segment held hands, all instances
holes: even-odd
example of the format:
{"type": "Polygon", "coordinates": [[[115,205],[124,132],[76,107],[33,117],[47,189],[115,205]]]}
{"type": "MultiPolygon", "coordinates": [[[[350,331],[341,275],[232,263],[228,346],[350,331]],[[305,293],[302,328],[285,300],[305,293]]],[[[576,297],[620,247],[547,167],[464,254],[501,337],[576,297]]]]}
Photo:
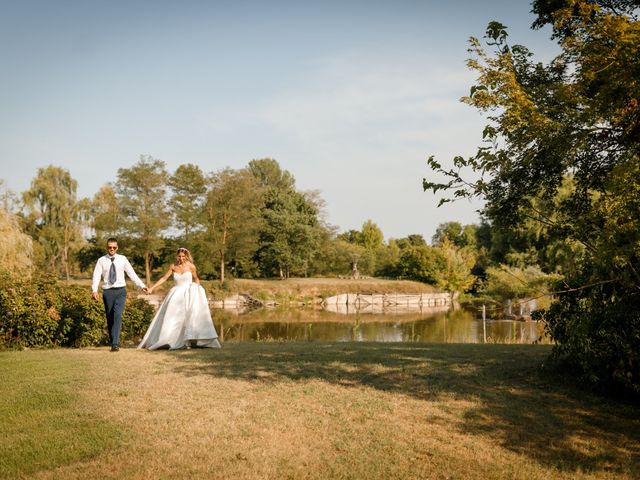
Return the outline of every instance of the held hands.
{"type": "Polygon", "coordinates": [[[153,287],[145,287],[144,289],[143,287],[143,292],[148,295],[152,293],[153,289],[153,287]]]}

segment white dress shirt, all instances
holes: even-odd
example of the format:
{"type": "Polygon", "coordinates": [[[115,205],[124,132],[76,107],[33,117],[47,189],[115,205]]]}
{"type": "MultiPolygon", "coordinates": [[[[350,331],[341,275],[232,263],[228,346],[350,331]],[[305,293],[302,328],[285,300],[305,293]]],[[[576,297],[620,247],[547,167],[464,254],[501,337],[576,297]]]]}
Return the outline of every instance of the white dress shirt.
{"type": "Polygon", "coordinates": [[[111,256],[107,254],[99,258],[94,269],[92,281],[92,291],[97,293],[100,280],[102,277],[102,290],[112,288],[123,287],[126,285],[124,273],[126,273],[133,282],[141,289],[145,288],[145,284],[140,280],[126,257],[119,254],[115,254],[114,259],[114,263],[116,271],[116,280],[112,285],[109,281],[109,273],[111,266],[111,256]]]}

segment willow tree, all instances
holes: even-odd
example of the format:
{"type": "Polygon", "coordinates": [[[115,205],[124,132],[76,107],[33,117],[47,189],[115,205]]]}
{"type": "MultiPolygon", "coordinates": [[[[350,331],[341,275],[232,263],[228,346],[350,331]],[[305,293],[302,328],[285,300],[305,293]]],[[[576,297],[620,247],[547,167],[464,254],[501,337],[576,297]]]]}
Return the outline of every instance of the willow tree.
{"type": "Polygon", "coordinates": [[[486,114],[489,121],[483,132],[485,142],[471,158],[454,157],[453,168],[443,167],[432,157],[427,161],[431,168],[448,177],[446,183],[423,179],[424,189],[453,191],[453,198],[477,196],[486,200],[485,214],[497,228],[511,229],[525,218],[534,219],[566,240],[578,242],[584,246],[583,259],[573,272],[567,272],[560,287],[564,292],[544,315],[551,335],[557,343],[556,353],[581,371],[584,379],[600,384],[614,385],[640,394],[640,171],[640,24],[634,16],[639,3],[625,0],[592,1],[582,0],[538,0],[533,2],[533,11],[539,16],[533,26],[551,25],[560,49],[559,55],[548,63],[534,62],[528,48],[508,43],[507,27],[497,22],[490,22],[485,39],[494,52],[488,53],[477,38],[471,38],[469,67],[478,73],[478,81],[463,100],[486,114]],[[552,218],[535,208],[536,199],[553,200],[568,177],[575,186],[555,208],[552,218]],[[469,170],[477,174],[466,179],[469,170]]]}
{"type": "Polygon", "coordinates": [[[12,279],[17,278],[24,279],[31,277],[32,265],[32,241],[31,237],[22,232],[17,217],[9,212],[5,208],[0,208],[0,236],[3,240],[0,243],[0,276],[12,279]]]}
{"type": "Polygon", "coordinates": [[[73,179],[68,171],[59,167],[49,166],[38,170],[36,177],[32,180],[30,189],[23,193],[23,201],[27,210],[26,217],[27,231],[39,245],[40,256],[39,263],[52,272],[63,273],[68,281],[70,277],[70,266],[71,250],[74,244],[82,241],[81,222],[81,205],[77,199],[77,182],[73,179]]]}
{"type": "Polygon", "coordinates": [[[147,155],[142,155],[137,163],[129,169],[119,169],[115,188],[123,221],[122,230],[126,236],[130,238],[134,252],[143,258],[145,271],[146,283],[150,285],[153,258],[159,258],[164,242],[162,232],[170,226],[171,218],[166,202],[168,174],[164,162],[147,155]]]}

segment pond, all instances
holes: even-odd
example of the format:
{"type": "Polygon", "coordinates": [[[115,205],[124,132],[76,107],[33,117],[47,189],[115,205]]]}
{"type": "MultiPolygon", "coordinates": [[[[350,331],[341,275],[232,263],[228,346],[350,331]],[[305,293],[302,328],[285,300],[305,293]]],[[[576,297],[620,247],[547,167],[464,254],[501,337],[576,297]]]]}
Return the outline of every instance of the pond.
{"type": "Polygon", "coordinates": [[[212,309],[213,319],[221,341],[234,342],[275,341],[316,341],[339,342],[358,341],[391,342],[483,343],[549,343],[548,338],[544,337],[543,325],[533,321],[499,320],[486,320],[485,326],[475,311],[460,308],[441,311],[427,309],[411,313],[357,313],[341,314],[320,309],[300,308],[296,309],[264,308],[247,313],[240,313],[236,310],[212,309]]]}

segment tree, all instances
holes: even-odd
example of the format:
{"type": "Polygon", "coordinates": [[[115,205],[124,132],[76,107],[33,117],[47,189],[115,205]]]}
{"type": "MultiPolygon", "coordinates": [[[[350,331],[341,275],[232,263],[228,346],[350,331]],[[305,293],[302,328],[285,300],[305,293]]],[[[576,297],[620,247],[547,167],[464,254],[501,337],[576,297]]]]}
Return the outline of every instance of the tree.
{"type": "Polygon", "coordinates": [[[253,160],[248,163],[248,168],[252,175],[256,178],[263,189],[273,188],[286,191],[295,189],[295,180],[292,174],[286,170],[282,170],[278,162],[274,159],[267,158],[265,159],[253,160]]]}
{"type": "Polygon", "coordinates": [[[432,243],[436,246],[441,245],[446,238],[455,245],[459,247],[476,247],[476,233],[477,227],[474,225],[467,225],[463,226],[458,222],[447,222],[439,225],[432,239],[432,243]]]}
{"type": "Polygon", "coordinates": [[[476,260],[475,254],[472,248],[468,247],[458,247],[445,237],[440,246],[435,249],[440,258],[439,267],[435,273],[436,284],[444,290],[450,292],[452,301],[456,295],[464,292],[472,287],[476,279],[471,272],[476,260]]]}
{"type": "Polygon", "coordinates": [[[543,296],[549,292],[549,287],[557,276],[546,274],[537,266],[529,266],[525,268],[511,267],[505,265],[501,265],[497,267],[489,267],[487,270],[487,279],[481,288],[482,293],[501,301],[516,299],[537,298],[543,296]]]}
{"type": "Polygon", "coordinates": [[[384,241],[384,236],[381,230],[373,221],[369,219],[363,224],[361,232],[362,244],[363,247],[368,250],[373,251],[382,246],[384,241]]]}
{"type": "Polygon", "coordinates": [[[15,213],[18,209],[18,199],[15,193],[6,187],[5,181],[2,179],[0,179],[0,208],[1,208],[10,213],[15,213]]]}
{"type": "Polygon", "coordinates": [[[323,203],[317,192],[298,192],[295,188],[295,178],[287,171],[282,169],[276,160],[267,158],[249,162],[248,169],[261,186],[262,194],[260,215],[262,220],[259,235],[259,246],[256,257],[263,274],[272,275],[287,278],[293,273],[307,275],[310,267],[324,237],[327,232],[321,214],[323,203]]]}
{"type": "Polygon", "coordinates": [[[360,277],[359,262],[365,253],[365,250],[363,244],[362,232],[357,230],[352,229],[337,235],[336,244],[337,252],[340,257],[348,259],[349,269],[348,268],[349,274],[352,278],[356,279],[360,277]]]}
{"type": "Polygon", "coordinates": [[[353,229],[347,231],[337,235],[337,239],[350,243],[355,244],[362,245],[363,241],[362,238],[362,234],[360,231],[353,229]]]}
{"type": "Polygon", "coordinates": [[[435,285],[437,272],[442,268],[442,258],[439,256],[434,248],[426,244],[422,245],[410,246],[401,250],[397,268],[398,277],[410,279],[435,285]]]}
{"type": "Polygon", "coordinates": [[[322,237],[323,228],[318,218],[318,209],[304,194],[293,190],[282,190],[270,187],[264,194],[261,215],[263,223],[259,235],[259,248],[257,252],[257,256],[262,271],[268,275],[276,275],[282,278],[289,278],[292,273],[306,275],[311,261],[315,255],[322,237]]]}
{"type": "Polygon", "coordinates": [[[17,277],[22,279],[30,277],[32,266],[32,238],[21,231],[17,217],[12,214],[3,208],[0,208],[0,236],[3,240],[0,243],[0,276],[14,279],[17,277]]]}
{"type": "Polygon", "coordinates": [[[141,155],[140,160],[130,169],[118,169],[118,178],[116,184],[116,191],[123,218],[123,231],[130,235],[134,252],[143,258],[145,271],[146,283],[151,284],[151,272],[153,259],[159,257],[164,241],[161,234],[170,224],[170,215],[166,207],[166,197],[168,174],[163,161],[155,159],[147,155],[141,155]]]}
{"type": "Polygon", "coordinates": [[[637,216],[640,151],[640,112],[638,82],[640,75],[640,24],[635,16],[638,2],[573,0],[561,1],[539,0],[532,3],[537,16],[536,28],[550,23],[562,51],[549,64],[533,63],[530,52],[521,45],[510,46],[505,26],[497,22],[490,22],[486,37],[494,52],[488,55],[477,39],[472,38],[468,65],[478,73],[478,82],[463,101],[487,113],[490,121],[482,133],[485,143],[472,158],[455,157],[452,169],[444,168],[431,156],[428,165],[450,179],[445,184],[423,179],[423,187],[435,191],[452,190],[454,198],[479,196],[486,201],[484,213],[494,225],[509,229],[528,218],[553,229],[569,248],[578,243],[584,247],[584,257],[556,287],[565,291],[544,315],[549,332],[557,343],[555,353],[580,369],[586,381],[617,386],[640,394],[640,233],[628,227],[637,216]],[[567,177],[571,177],[575,187],[557,204],[552,204],[567,177]],[[536,207],[536,199],[550,205],[552,216],[536,207]],[[477,180],[462,178],[470,170],[481,175],[477,180]]]}
{"type": "Polygon", "coordinates": [[[224,282],[226,267],[231,255],[236,270],[240,265],[249,265],[258,247],[258,234],[261,224],[259,212],[261,196],[262,192],[257,180],[248,169],[234,170],[228,168],[212,174],[205,207],[207,223],[207,242],[211,249],[217,253],[218,259],[220,282],[224,282]]]}
{"type": "Polygon", "coordinates": [[[68,281],[70,277],[70,259],[71,249],[74,244],[82,240],[80,217],[80,206],[76,196],[77,183],[67,170],[53,166],[38,169],[37,175],[32,181],[30,189],[23,193],[23,200],[28,212],[27,217],[28,233],[40,244],[43,257],[40,261],[52,272],[62,272],[68,281]]]}
{"type": "Polygon", "coordinates": [[[361,230],[349,230],[338,235],[337,239],[352,245],[349,249],[351,260],[351,276],[357,279],[363,271],[367,275],[372,275],[378,272],[387,273],[390,269],[389,263],[394,253],[389,251],[384,243],[384,237],[383,233],[376,223],[369,219],[363,223],[361,230]]]}
{"type": "Polygon", "coordinates": [[[346,242],[342,239],[337,241],[338,252],[348,259],[349,269],[349,276],[354,279],[360,279],[360,271],[358,265],[360,260],[365,253],[364,247],[356,243],[346,242]]]}
{"type": "Polygon", "coordinates": [[[120,234],[120,229],[123,223],[123,216],[120,210],[119,202],[115,190],[111,184],[107,184],[100,188],[93,198],[90,207],[91,225],[95,233],[97,243],[101,245],[101,250],[104,250],[103,245],[106,245],[106,240],[111,237],[116,237],[120,234]]]}
{"type": "Polygon", "coordinates": [[[207,188],[206,179],[200,167],[190,164],[180,165],[169,179],[168,183],[171,188],[172,192],[169,203],[178,227],[184,231],[184,241],[189,242],[191,235],[203,221],[203,207],[206,197],[207,188]]]}

